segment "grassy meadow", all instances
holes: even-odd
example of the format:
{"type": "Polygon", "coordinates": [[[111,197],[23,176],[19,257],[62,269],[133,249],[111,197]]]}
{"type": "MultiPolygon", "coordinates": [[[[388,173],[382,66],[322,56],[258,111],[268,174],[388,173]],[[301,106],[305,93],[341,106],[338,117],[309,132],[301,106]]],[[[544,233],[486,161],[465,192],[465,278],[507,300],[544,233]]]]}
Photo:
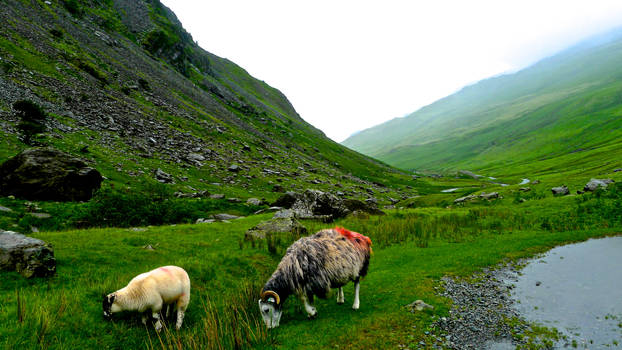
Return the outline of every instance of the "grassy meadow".
{"type": "Polygon", "coordinates": [[[415,113],[414,118],[402,118],[360,133],[346,144],[380,159],[373,159],[339,145],[302,119],[282,93],[250,75],[235,63],[203,51],[176,19],[159,1],[8,0],[0,12],[0,70],[6,77],[0,101],[0,163],[27,148],[13,104],[24,95],[46,110],[47,132],[37,135],[37,142],[82,158],[107,179],[91,201],[78,203],[34,202],[0,196],[0,229],[30,234],[54,245],[58,273],[50,278],[25,279],[14,272],[0,271],[0,349],[306,349],[329,348],[384,349],[403,345],[413,348],[426,338],[434,319],[447,315],[451,302],[434,293],[442,275],[468,276],[482,267],[544,251],[559,244],[622,232],[622,171],[621,125],[619,100],[622,84],[616,79],[622,59],[622,36],[595,52],[586,48],[547,60],[517,75],[499,77],[476,84],[415,113]],[[355,216],[329,224],[303,221],[310,233],[337,225],[368,235],[374,241],[370,272],[361,285],[361,309],[352,311],[353,287],[345,286],[346,304],[337,306],[334,297],[316,302],[319,317],[308,321],[298,300],[287,300],[280,328],[268,331],[261,321],[257,305],[260,290],[295,237],[283,235],[272,236],[266,241],[244,242],[245,231],[273,214],[252,214],[278,198],[284,189],[302,192],[309,187],[348,198],[377,200],[379,205],[396,204],[385,216],[355,216]],[[179,265],[188,271],[192,282],[191,302],[181,331],[155,332],[151,326],[143,327],[137,314],[123,313],[106,322],[102,316],[102,296],[125,286],[134,276],[163,265],[179,265]],[[615,179],[616,184],[605,191],[575,195],[591,177],[615,179]],[[246,216],[228,223],[190,224],[217,212],[246,216]],[[457,197],[498,191],[501,198],[454,205],[457,197]],[[435,309],[413,314],[403,306],[421,298],[435,309]],[[174,192],[192,193],[206,191],[226,198],[179,198],[174,192]],[[153,179],[156,168],[171,174],[175,183],[159,184],[153,179]],[[572,195],[554,198],[550,187],[567,185],[572,195]],[[481,173],[480,179],[454,175],[459,168],[481,173]],[[123,4],[144,6],[142,13],[118,7],[123,4]],[[260,206],[244,204],[250,196],[264,200],[260,206]],[[133,23],[145,23],[147,30],[133,31],[133,23]],[[189,156],[197,151],[205,160],[193,162],[189,156]],[[47,212],[51,217],[36,217],[35,212],[47,212]],[[532,183],[519,185],[525,177],[532,183]]]}
{"type": "Polygon", "coordinates": [[[447,315],[451,302],[437,296],[434,289],[443,275],[467,276],[481,268],[509,259],[529,256],[563,243],[620,233],[622,225],[622,185],[607,190],[580,196],[554,197],[543,193],[519,204],[515,197],[507,195],[501,200],[458,207],[427,207],[389,211],[387,216],[344,219],[329,225],[316,222],[304,222],[311,233],[326,226],[340,225],[370,236],[374,243],[370,271],[361,284],[361,309],[355,312],[350,308],[353,295],[352,284],[345,287],[346,304],[337,305],[332,295],[328,300],[317,300],[318,318],[308,321],[299,301],[291,298],[286,301],[280,328],[268,331],[262,324],[256,304],[260,289],[276,266],[285,249],[297,237],[275,236],[267,242],[243,242],[244,231],[272,214],[255,215],[225,223],[93,229],[37,233],[32,235],[54,244],[58,273],[50,279],[25,279],[13,272],[0,272],[0,349],[144,348],[189,349],[271,348],[388,348],[403,344],[413,346],[426,339],[426,332],[435,318],[447,315]],[[121,288],[137,274],[168,264],[180,265],[188,271],[192,282],[191,302],[182,329],[177,331],[167,329],[158,334],[150,327],[144,328],[138,314],[124,313],[107,322],[102,318],[101,303],[103,295],[121,288]],[[413,314],[403,307],[417,298],[435,306],[434,310],[413,314]],[[148,245],[156,250],[143,249],[148,245]]]}

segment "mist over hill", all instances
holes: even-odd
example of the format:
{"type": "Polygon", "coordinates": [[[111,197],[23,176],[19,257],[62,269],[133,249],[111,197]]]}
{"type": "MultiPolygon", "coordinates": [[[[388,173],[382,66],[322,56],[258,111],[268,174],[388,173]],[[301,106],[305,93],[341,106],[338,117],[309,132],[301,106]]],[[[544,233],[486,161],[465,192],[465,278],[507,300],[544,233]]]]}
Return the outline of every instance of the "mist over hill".
{"type": "Polygon", "coordinates": [[[606,149],[619,150],[622,127],[620,95],[622,91],[622,30],[618,29],[589,39],[520,71],[483,80],[435,102],[403,118],[397,118],[353,135],[341,144],[403,169],[444,171],[464,168],[479,169],[494,173],[503,173],[515,168],[545,169],[552,166],[551,160],[556,159],[554,166],[571,168],[606,149]]]}

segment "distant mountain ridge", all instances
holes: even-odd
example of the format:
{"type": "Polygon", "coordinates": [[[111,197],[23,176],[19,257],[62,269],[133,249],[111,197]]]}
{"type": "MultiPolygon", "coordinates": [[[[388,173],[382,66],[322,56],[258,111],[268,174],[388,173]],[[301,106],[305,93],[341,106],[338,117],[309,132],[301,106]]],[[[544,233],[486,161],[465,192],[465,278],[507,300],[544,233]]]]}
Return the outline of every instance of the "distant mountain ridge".
{"type": "Polygon", "coordinates": [[[545,158],[564,156],[570,153],[617,143],[622,123],[620,119],[622,86],[622,30],[618,29],[587,40],[518,72],[483,80],[422,108],[406,117],[393,120],[362,131],[342,142],[346,146],[401,168],[411,170],[455,170],[460,168],[485,169],[499,171],[508,166],[538,162],[545,158]],[[605,135],[599,132],[604,130],[610,131],[605,135]]]}

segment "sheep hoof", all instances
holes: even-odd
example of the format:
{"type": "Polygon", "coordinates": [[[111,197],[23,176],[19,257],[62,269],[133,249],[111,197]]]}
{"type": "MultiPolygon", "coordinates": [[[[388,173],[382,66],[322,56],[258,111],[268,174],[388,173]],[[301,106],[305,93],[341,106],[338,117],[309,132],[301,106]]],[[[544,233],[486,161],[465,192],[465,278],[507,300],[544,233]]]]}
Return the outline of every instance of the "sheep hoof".
{"type": "Polygon", "coordinates": [[[309,314],[308,315],[308,319],[315,319],[317,316],[317,311],[313,312],[315,313],[309,314]]]}
{"type": "Polygon", "coordinates": [[[359,308],[359,306],[357,305],[353,305],[352,308],[354,310],[358,310],[359,308]]]}
{"type": "Polygon", "coordinates": [[[337,301],[337,304],[340,305],[344,304],[346,302],[344,301],[337,301]]]}

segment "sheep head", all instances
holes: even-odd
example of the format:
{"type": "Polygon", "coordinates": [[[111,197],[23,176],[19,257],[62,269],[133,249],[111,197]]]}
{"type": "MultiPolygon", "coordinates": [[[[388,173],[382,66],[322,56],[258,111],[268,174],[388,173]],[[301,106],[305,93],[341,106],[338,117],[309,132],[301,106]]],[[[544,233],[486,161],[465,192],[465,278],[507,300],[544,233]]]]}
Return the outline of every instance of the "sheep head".
{"type": "Polygon", "coordinates": [[[113,292],[112,294],[105,295],[103,301],[103,312],[104,318],[109,319],[112,317],[113,310],[112,309],[116,296],[113,292]]]}
{"type": "Polygon", "coordinates": [[[280,319],[282,314],[282,308],[280,302],[280,297],[276,292],[268,290],[263,292],[259,301],[259,308],[264,322],[268,328],[275,328],[279,326],[280,319]]]}

